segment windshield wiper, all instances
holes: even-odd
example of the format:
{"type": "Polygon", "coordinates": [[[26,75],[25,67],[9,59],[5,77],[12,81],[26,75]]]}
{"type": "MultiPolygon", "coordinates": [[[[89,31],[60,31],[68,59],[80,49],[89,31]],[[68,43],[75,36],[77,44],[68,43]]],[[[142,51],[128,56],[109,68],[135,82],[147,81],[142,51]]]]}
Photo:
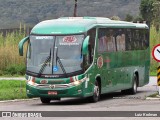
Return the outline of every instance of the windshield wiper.
{"type": "Polygon", "coordinates": [[[67,78],[67,74],[61,61],[59,57],[58,56],[58,49],[57,47],[56,56],[56,67],[57,65],[57,60],[63,72],[66,76],[67,78]]]}
{"type": "Polygon", "coordinates": [[[43,64],[42,65],[41,69],[39,70],[38,77],[40,77],[46,67],[48,62],[49,62],[49,66],[50,66],[51,56],[51,49],[50,47],[50,52],[49,56],[47,56],[43,64]]]}

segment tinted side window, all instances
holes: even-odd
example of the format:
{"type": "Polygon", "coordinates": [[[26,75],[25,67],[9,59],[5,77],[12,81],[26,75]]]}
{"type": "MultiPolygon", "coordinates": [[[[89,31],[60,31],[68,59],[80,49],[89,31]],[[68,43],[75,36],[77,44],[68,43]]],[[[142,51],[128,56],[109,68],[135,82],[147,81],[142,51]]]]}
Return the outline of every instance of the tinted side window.
{"type": "Polygon", "coordinates": [[[146,29],[120,29],[104,28],[100,28],[98,34],[98,52],[106,52],[123,51],[140,50],[142,50],[148,48],[149,44],[149,31],[146,29]]]}
{"type": "Polygon", "coordinates": [[[149,47],[149,30],[145,29],[147,30],[144,30],[144,35],[143,33],[144,38],[143,36],[144,39],[142,39],[142,44],[143,42],[142,46],[144,50],[145,49],[149,47]]]}
{"type": "Polygon", "coordinates": [[[131,50],[138,50],[139,46],[139,30],[132,30],[133,40],[132,45],[133,43],[133,49],[131,50]]]}
{"type": "Polygon", "coordinates": [[[95,41],[96,33],[96,29],[95,28],[90,30],[87,32],[87,36],[88,34],[90,36],[89,43],[89,57],[88,55],[89,59],[89,63],[92,63],[94,54],[95,41]]]}
{"type": "Polygon", "coordinates": [[[112,52],[116,51],[115,41],[114,30],[115,29],[100,28],[98,34],[98,52],[112,52]]]}
{"type": "Polygon", "coordinates": [[[117,51],[125,51],[126,49],[126,44],[125,40],[126,42],[126,37],[124,29],[116,29],[116,33],[115,31],[116,35],[116,43],[117,51]]]}
{"type": "Polygon", "coordinates": [[[126,50],[128,51],[133,49],[132,41],[133,41],[132,37],[132,33],[131,29],[126,29],[126,50]]]}
{"type": "Polygon", "coordinates": [[[126,49],[127,51],[132,50],[141,50],[146,49],[149,45],[149,37],[148,30],[142,29],[126,29],[126,49]]]}

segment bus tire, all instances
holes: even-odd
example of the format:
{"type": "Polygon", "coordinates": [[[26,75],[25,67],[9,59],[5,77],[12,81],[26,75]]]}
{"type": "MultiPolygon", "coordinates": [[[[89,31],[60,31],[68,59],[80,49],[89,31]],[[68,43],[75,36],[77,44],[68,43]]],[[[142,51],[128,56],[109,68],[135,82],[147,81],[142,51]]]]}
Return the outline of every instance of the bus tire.
{"type": "Polygon", "coordinates": [[[132,84],[132,88],[126,90],[122,90],[122,93],[126,94],[130,94],[133,95],[137,93],[138,82],[138,78],[136,74],[133,75],[132,84]]]}
{"type": "Polygon", "coordinates": [[[51,99],[47,98],[40,97],[41,102],[45,104],[50,103],[51,99]]]}
{"type": "Polygon", "coordinates": [[[138,81],[137,75],[135,74],[134,73],[133,80],[132,87],[133,88],[129,89],[129,93],[133,95],[137,93],[138,81]]]}
{"type": "Polygon", "coordinates": [[[96,79],[94,86],[94,91],[93,96],[92,96],[89,98],[90,102],[94,102],[94,103],[98,101],[99,101],[100,97],[100,86],[97,80],[96,79]]]}

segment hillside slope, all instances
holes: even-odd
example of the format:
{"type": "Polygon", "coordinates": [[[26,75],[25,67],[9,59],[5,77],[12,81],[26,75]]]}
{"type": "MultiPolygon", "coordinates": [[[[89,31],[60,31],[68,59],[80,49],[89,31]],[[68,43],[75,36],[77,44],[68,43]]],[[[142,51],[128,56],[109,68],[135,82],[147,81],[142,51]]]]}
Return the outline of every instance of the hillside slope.
{"type": "MultiPolygon", "coordinates": [[[[74,0],[1,0],[0,5],[0,29],[5,28],[18,27],[21,21],[22,25],[24,23],[29,26],[32,26],[43,20],[56,18],[64,16],[73,16],[74,4],[74,0]]],[[[139,10],[140,0],[90,0],[78,0],[78,16],[93,16],[110,17],[116,15],[120,17],[122,19],[124,19],[125,15],[129,13],[135,16],[139,13],[139,10]]]]}

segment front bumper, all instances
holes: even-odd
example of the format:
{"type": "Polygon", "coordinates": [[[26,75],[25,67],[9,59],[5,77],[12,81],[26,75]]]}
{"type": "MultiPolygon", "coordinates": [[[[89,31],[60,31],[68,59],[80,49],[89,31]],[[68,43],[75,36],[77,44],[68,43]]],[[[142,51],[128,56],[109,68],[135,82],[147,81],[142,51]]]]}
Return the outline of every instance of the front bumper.
{"type": "Polygon", "coordinates": [[[84,97],[84,92],[83,90],[84,82],[79,85],[75,86],[74,86],[66,84],[56,84],[52,85],[50,84],[40,85],[34,86],[27,84],[26,87],[27,92],[27,96],[31,98],[34,97],[40,97],[55,98],[70,97],[84,97]],[[48,92],[55,92],[58,94],[54,95],[56,94],[52,95],[48,94],[48,92]]]}

